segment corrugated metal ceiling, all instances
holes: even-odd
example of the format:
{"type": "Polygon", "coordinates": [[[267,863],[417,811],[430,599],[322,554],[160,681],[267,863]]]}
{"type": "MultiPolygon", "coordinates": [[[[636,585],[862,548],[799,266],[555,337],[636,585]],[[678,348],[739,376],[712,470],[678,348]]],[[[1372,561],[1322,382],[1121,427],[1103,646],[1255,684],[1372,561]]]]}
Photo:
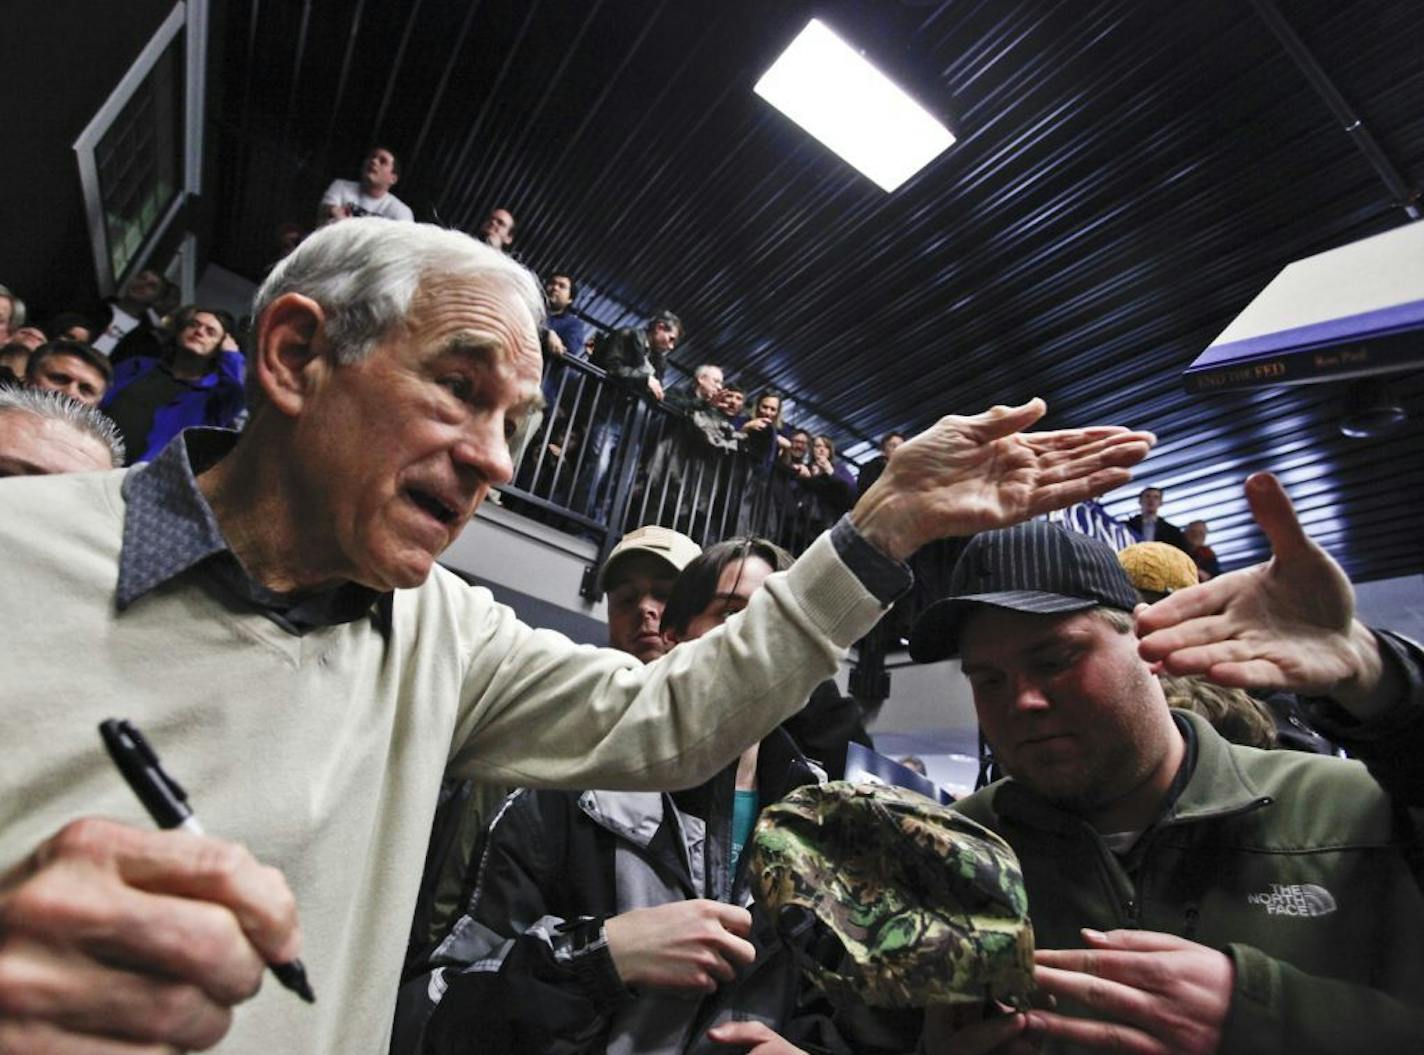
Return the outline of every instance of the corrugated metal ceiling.
{"type": "MultiPolygon", "coordinates": [[[[353,173],[366,145],[383,141],[403,158],[400,194],[421,217],[473,230],[492,206],[508,206],[519,219],[517,250],[533,268],[570,267],[588,288],[578,304],[605,323],[622,324],[665,304],[688,322],[681,363],[715,360],[746,383],[772,382],[797,396],[800,416],[850,441],[928,424],[935,416],[1043,394],[1054,426],[1109,421],[1156,429],[1162,442],[1138,477],[1167,489],[1166,514],[1179,524],[1202,515],[1228,565],[1259,559],[1265,550],[1239,496],[1239,480],[1256,467],[1282,472],[1316,535],[1361,579],[1424,569],[1419,531],[1424,432],[1417,420],[1389,441],[1346,440],[1337,434],[1339,384],[1200,397],[1183,394],[1178,375],[1285,262],[1407,222],[1406,216],[1246,0],[952,0],[936,3],[416,0],[408,4],[231,0],[223,14],[213,118],[220,138],[220,225],[214,258],[255,277],[279,221],[308,219],[327,180],[353,173]],[[960,142],[898,191],[886,196],[752,94],[754,79],[813,13],[828,21],[948,119],[960,142]]],[[[1424,8],[1417,0],[1279,0],[1280,9],[1413,187],[1424,174],[1424,8]]],[[[1424,378],[1401,381],[1414,413],[1423,413],[1424,378]]],[[[1134,511],[1136,486],[1108,502],[1118,516],[1134,511]]]]}

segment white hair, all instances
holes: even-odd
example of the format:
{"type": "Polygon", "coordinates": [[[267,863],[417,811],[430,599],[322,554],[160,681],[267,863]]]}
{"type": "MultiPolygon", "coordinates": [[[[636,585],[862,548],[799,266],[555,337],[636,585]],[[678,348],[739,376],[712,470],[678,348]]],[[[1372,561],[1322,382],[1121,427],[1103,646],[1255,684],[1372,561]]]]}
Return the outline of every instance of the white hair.
{"type": "Polygon", "coordinates": [[[698,366],[694,372],[694,377],[700,379],[712,370],[723,371],[719,364],[705,363],[698,366]]]}
{"type": "Polygon", "coordinates": [[[484,279],[504,288],[526,307],[536,328],[545,320],[544,296],[537,278],[523,266],[467,234],[433,225],[367,217],[337,221],[313,233],[275,267],[256,294],[252,317],[257,321],[274,300],[286,293],[297,293],[315,300],[325,312],[324,334],[334,347],[339,364],[361,362],[388,335],[407,325],[414,299],[423,284],[434,278],[484,279]]]}
{"type": "Polygon", "coordinates": [[[0,386],[0,415],[7,413],[27,413],[42,419],[56,421],[102,444],[109,451],[112,467],[122,467],[125,459],[125,446],[117,428],[111,419],[94,407],[81,403],[60,391],[13,386],[0,386]]]}

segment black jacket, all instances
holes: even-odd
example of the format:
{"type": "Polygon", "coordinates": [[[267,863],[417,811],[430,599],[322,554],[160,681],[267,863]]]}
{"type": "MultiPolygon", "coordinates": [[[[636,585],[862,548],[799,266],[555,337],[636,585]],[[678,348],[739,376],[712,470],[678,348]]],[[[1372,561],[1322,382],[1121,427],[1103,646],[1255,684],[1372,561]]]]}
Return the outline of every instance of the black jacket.
{"type": "Polygon", "coordinates": [[[603,370],[611,377],[626,381],[641,381],[650,376],[662,380],[666,364],[666,355],[652,350],[645,328],[629,327],[603,335],[596,341],[590,361],[595,366],[603,370]]]}
{"type": "MultiPolygon", "coordinates": [[[[1182,531],[1170,522],[1159,516],[1156,521],[1155,537],[1153,541],[1162,542],[1173,546],[1185,552],[1190,553],[1190,548],[1182,531]]],[[[1142,517],[1139,513],[1127,519],[1125,524],[1137,539],[1142,540],[1142,517]]]]}
{"type": "MultiPolygon", "coordinates": [[[[698,1052],[716,1050],[704,1033],[715,1022],[750,1017],[776,1022],[784,1036],[807,1050],[849,1052],[830,1022],[830,1008],[814,998],[768,920],[754,910],[752,940],[758,949],[757,961],[703,1000],[627,991],[616,972],[604,938],[604,919],[631,909],[699,897],[751,905],[744,866],[732,878],[728,872],[735,764],[704,785],[681,793],[520,791],[508,799],[491,826],[477,884],[464,915],[431,960],[431,972],[403,986],[395,1050],[446,1053],[604,1052],[613,1038],[636,1039],[639,1050],[698,1052]]],[[[758,784],[764,804],[820,776],[779,729],[763,741],[758,759],[758,784]]]]}

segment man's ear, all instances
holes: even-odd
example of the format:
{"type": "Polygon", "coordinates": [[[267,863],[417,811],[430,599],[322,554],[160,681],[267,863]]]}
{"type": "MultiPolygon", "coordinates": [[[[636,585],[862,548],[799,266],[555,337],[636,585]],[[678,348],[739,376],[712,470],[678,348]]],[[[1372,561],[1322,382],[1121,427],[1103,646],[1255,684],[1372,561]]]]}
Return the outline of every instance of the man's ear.
{"type": "Polygon", "coordinates": [[[328,348],[323,332],[325,317],[324,310],[315,300],[296,293],[286,293],[276,298],[263,313],[259,321],[252,366],[267,400],[284,415],[293,416],[299,413],[329,365],[328,348]]]}
{"type": "Polygon", "coordinates": [[[669,629],[662,629],[661,635],[668,649],[670,650],[680,643],[680,638],[676,631],[669,629]]]}

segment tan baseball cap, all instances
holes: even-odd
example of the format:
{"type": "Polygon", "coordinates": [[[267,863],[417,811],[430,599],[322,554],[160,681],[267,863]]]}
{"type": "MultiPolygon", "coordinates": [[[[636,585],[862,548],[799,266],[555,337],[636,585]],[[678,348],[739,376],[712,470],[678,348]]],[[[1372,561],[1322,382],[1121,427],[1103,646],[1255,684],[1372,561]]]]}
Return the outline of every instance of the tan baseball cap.
{"type": "Polygon", "coordinates": [[[680,573],[693,559],[701,555],[702,550],[691,538],[674,530],[656,525],[647,525],[626,533],[610,554],[599,574],[598,584],[600,591],[606,591],[606,584],[612,570],[619,561],[634,553],[646,553],[664,559],[674,574],[680,573]]]}

